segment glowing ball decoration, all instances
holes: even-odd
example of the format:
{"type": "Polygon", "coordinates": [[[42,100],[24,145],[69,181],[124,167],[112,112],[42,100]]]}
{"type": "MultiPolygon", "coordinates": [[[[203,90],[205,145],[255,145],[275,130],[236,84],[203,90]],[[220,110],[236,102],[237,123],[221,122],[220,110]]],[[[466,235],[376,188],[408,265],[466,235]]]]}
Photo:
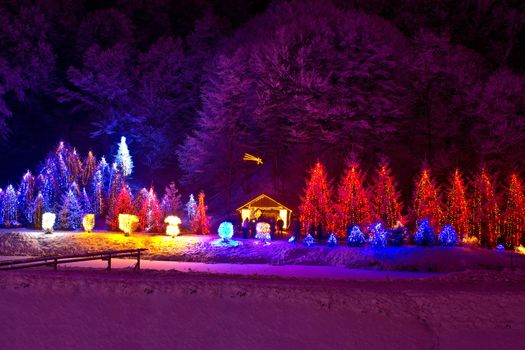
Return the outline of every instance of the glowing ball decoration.
{"type": "Polygon", "coordinates": [[[95,225],[95,219],[94,214],[86,214],[83,218],[82,224],[85,231],[89,233],[90,232],[91,232],[95,225]]]}
{"type": "Polygon", "coordinates": [[[233,237],[234,231],[233,224],[230,222],[222,222],[219,226],[218,230],[218,234],[222,239],[224,241],[228,241],[233,237]]]}
{"type": "Polygon", "coordinates": [[[258,222],[256,225],[256,233],[255,238],[262,241],[263,243],[267,243],[267,241],[271,240],[270,229],[270,224],[265,222],[258,222]]]}
{"type": "Polygon", "coordinates": [[[172,236],[178,236],[180,233],[179,225],[181,224],[181,220],[179,217],[175,216],[167,216],[163,222],[168,224],[166,228],[166,234],[172,236]]]}
{"type": "Polygon", "coordinates": [[[123,231],[127,237],[130,233],[134,232],[137,226],[139,221],[137,216],[136,215],[126,214],[119,214],[118,218],[119,222],[119,229],[123,231]]]}
{"type": "Polygon", "coordinates": [[[51,233],[53,232],[53,228],[56,220],[56,214],[48,212],[47,212],[42,215],[42,228],[45,232],[46,233],[51,233]]]}

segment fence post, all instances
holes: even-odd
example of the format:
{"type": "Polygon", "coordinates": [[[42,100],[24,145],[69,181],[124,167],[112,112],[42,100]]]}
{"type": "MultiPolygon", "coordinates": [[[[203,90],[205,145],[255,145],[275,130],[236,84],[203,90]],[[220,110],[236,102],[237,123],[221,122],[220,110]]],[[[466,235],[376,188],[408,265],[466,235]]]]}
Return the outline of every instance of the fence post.
{"type": "Polygon", "coordinates": [[[108,264],[107,269],[108,271],[111,270],[111,253],[109,253],[108,258],[108,264]]]}
{"type": "Polygon", "coordinates": [[[58,259],[56,258],[54,258],[54,270],[57,271],[58,267],[58,259]]]}
{"type": "Polygon", "coordinates": [[[137,252],[137,261],[136,268],[139,272],[140,270],[140,260],[141,252],[139,249],[137,252]]]}

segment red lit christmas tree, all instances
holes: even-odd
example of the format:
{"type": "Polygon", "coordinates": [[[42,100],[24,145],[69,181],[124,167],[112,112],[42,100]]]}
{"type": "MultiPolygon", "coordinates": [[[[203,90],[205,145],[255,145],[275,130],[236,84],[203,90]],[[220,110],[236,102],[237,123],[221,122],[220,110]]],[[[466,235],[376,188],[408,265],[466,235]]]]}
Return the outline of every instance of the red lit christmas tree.
{"type": "Polygon", "coordinates": [[[109,209],[109,213],[107,219],[108,226],[112,230],[118,230],[119,226],[119,222],[118,220],[119,214],[131,214],[134,212],[132,204],[132,197],[128,186],[123,184],[120,189],[114,201],[111,202],[109,209]]]}
{"type": "Polygon", "coordinates": [[[386,161],[382,161],[380,164],[376,174],[371,201],[373,205],[376,220],[383,222],[386,228],[392,228],[396,225],[398,221],[402,221],[402,214],[401,216],[402,205],[400,199],[400,195],[396,188],[396,183],[391,173],[391,169],[386,161]]]}
{"type": "Polygon", "coordinates": [[[372,217],[372,212],[370,206],[370,202],[368,193],[364,186],[364,177],[357,161],[350,161],[345,171],[338,189],[338,206],[337,228],[345,233],[347,225],[365,227],[371,223],[372,217]]]}
{"type": "Polygon", "coordinates": [[[209,219],[207,215],[206,216],[207,207],[204,202],[205,198],[204,192],[200,192],[198,198],[197,212],[195,218],[193,222],[193,231],[196,233],[205,234],[209,234],[210,230],[209,219]]]}
{"type": "Polygon", "coordinates": [[[438,188],[431,176],[430,169],[425,166],[422,170],[420,175],[417,181],[413,199],[413,213],[416,222],[426,218],[429,220],[431,226],[435,227],[439,227],[442,222],[443,214],[440,195],[438,188]]]}
{"type": "Polygon", "coordinates": [[[449,187],[446,194],[446,200],[447,206],[445,214],[445,219],[446,223],[451,225],[457,233],[460,240],[470,236],[470,218],[471,214],[470,209],[470,204],[467,198],[467,189],[462,174],[457,168],[451,176],[449,187]]]}
{"type": "Polygon", "coordinates": [[[301,198],[300,213],[300,219],[303,225],[303,230],[308,231],[311,225],[317,226],[320,224],[326,229],[331,230],[333,226],[334,213],[332,199],[331,201],[332,192],[330,184],[327,179],[326,171],[323,165],[319,162],[317,162],[310,172],[310,178],[306,183],[304,194],[301,198]]]}
{"type": "Polygon", "coordinates": [[[495,188],[490,177],[486,169],[482,168],[480,172],[474,179],[472,183],[473,192],[472,201],[472,233],[479,239],[481,246],[493,247],[500,236],[500,210],[495,188]]]}
{"type": "Polygon", "coordinates": [[[525,244],[525,198],[523,185],[521,180],[516,173],[510,176],[509,184],[506,195],[506,207],[503,216],[503,224],[502,226],[503,232],[502,236],[504,241],[502,243],[509,247],[518,246],[521,244],[525,244]]]}
{"type": "Polygon", "coordinates": [[[162,211],[155,192],[151,187],[142,203],[142,207],[139,214],[139,221],[141,228],[147,232],[163,232],[163,218],[162,211]]]}

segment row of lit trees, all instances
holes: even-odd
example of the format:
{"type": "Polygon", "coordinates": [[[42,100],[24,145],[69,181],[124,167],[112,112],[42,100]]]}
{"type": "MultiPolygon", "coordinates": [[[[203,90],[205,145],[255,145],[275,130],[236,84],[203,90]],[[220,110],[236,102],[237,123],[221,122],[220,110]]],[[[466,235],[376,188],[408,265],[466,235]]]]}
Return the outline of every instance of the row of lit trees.
{"type": "Polygon", "coordinates": [[[377,222],[381,222],[388,228],[393,228],[401,223],[418,225],[421,219],[428,219],[431,225],[439,229],[448,224],[453,226],[461,240],[476,238],[482,246],[492,247],[499,243],[509,247],[525,243],[525,197],[522,181],[516,173],[510,175],[503,193],[497,193],[495,183],[486,169],[482,168],[468,183],[459,169],[453,170],[446,186],[440,187],[433,178],[429,166],[424,166],[416,179],[412,202],[404,211],[398,190],[388,162],[382,161],[377,168],[371,182],[367,182],[358,161],[349,161],[336,187],[328,178],[325,167],[318,161],[311,170],[301,201],[300,210],[300,219],[306,232],[318,227],[334,232],[343,237],[348,228],[357,225],[365,228],[377,222]]]}
{"type": "MultiPolygon", "coordinates": [[[[151,232],[164,232],[164,218],[169,215],[182,215],[181,196],[173,181],[166,187],[162,199],[159,201],[153,188],[139,190],[133,197],[128,181],[134,167],[125,139],[122,138],[113,164],[110,166],[103,157],[98,161],[91,151],[83,160],[78,154],[75,149],[61,142],[57,148],[48,155],[38,176],[34,176],[28,171],[22,178],[17,188],[9,184],[5,190],[0,189],[0,225],[7,227],[27,226],[41,229],[43,212],[50,212],[58,214],[58,229],[80,230],[83,216],[88,213],[105,218],[110,229],[118,230],[118,214],[133,214],[139,217],[138,229],[151,232]]],[[[198,204],[191,195],[185,209],[189,223],[193,224],[195,232],[204,233],[210,232],[204,202],[204,193],[200,193],[198,204]]]]}

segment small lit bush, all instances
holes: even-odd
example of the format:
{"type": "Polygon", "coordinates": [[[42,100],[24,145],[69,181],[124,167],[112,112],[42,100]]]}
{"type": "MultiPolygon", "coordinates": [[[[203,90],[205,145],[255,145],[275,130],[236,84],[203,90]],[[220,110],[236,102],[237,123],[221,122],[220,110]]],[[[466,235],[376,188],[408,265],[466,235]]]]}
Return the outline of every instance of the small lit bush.
{"type": "Polygon", "coordinates": [[[417,230],[414,236],[414,240],[417,245],[424,246],[432,246],[434,243],[434,229],[426,218],[419,221],[417,230]]]}

